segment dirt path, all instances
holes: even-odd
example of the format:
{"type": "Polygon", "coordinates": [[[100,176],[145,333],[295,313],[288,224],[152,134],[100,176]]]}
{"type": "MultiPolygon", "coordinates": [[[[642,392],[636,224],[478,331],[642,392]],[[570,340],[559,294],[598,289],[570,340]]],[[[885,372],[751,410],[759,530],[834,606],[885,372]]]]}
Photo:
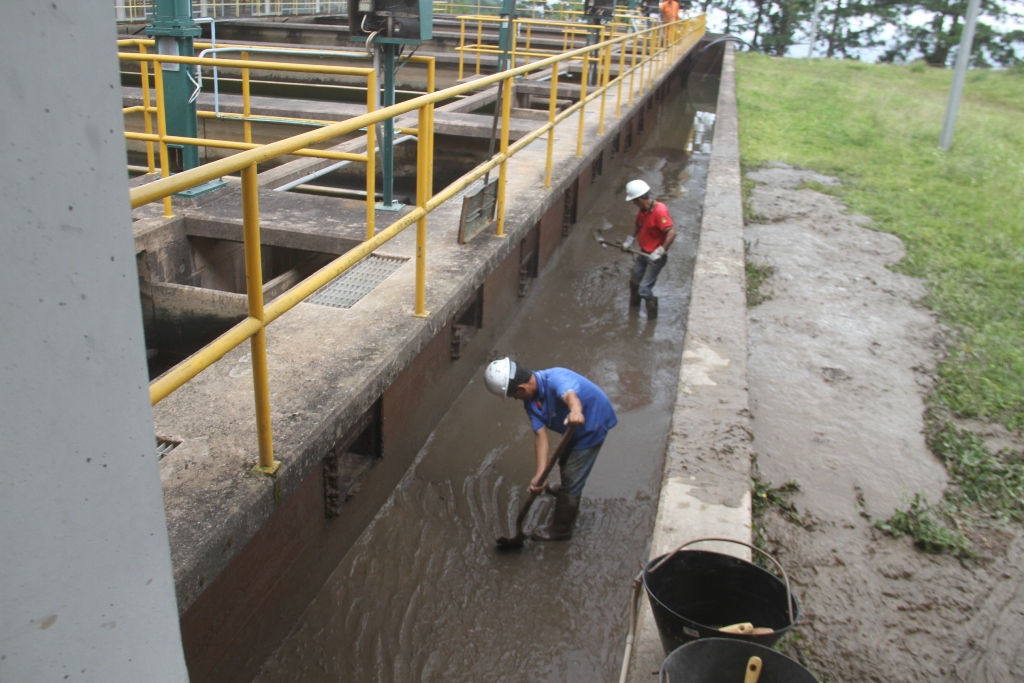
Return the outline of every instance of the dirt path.
{"type": "Polygon", "coordinates": [[[808,181],[830,186],[835,179],[777,164],[747,175],[757,183],[750,206],[762,222],[749,224],[745,232],[751,261],[773,269],[761,289],[769,299],[748,311],[750,401],[761,477],[777,485],[793,480],[801,489],[792,500],[810,528],[788,522],[775,510],[763,519],[768,545],[788,569],[803,610],[802,623],[785,646],[786,653],[803,661],[823,681],[1008,681],[1024,667],[1024,575],[1024,535],[994,537],[981,558],[969,562],[918,552],[908,539],[892,539],[873,528],[872,522],[906,506],[907,497],[920,491],[936,502],[946,483],[946,471],[924,444],[922,412],[944,335],[933,314],[917,303],[927,293],[922,283],[888,269],[905,255],[899,238],[868,229],[868,219],[847,213],[840,200],[802,187],[808,181]]]}

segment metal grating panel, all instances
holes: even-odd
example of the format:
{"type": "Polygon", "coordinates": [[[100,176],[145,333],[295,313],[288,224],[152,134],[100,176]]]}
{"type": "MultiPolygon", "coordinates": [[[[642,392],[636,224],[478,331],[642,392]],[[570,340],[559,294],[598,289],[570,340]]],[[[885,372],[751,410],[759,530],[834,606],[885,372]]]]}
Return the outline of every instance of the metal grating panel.
{"type": "Polygon", "coordinates": [[[308,297],[306,301],[313,304],[338,308],[349,308],[371,291],[404,263],[408,259],[371,254],[308,297]]]}

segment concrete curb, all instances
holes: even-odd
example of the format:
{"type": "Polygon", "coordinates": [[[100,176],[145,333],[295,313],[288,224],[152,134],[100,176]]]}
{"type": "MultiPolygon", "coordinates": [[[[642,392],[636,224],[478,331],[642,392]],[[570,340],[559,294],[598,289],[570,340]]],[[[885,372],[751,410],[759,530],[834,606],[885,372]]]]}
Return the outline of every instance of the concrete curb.
{"type": "MultiPolygon", "coordinates": [[[[726,43],[704,209],[677,394],[664,467],[661,492],[652,541],[651,558],[662,555],[693,539],[722,537],[751,542],[751,433],[748,407],[745,266],[741,180],[736,106],[733,45],[726,43]]],[[[665,656],[646,598],[642,600],[628,681],[650,682],[652,671],[658,671],[665,656]]],[[[734,544],[701,544],[701,548],[725,552],[749,559],[749,550],[734,544]]]]}

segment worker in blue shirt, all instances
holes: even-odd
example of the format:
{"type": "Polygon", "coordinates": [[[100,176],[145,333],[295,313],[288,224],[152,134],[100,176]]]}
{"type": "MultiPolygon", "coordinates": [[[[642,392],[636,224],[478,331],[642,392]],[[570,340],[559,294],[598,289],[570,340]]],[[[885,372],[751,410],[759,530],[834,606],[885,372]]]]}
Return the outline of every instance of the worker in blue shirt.
{"type": "Polygon", "coordinates": [[[507,357],[490,363],[485,372],[485,385],[495,395],[515,398],[522,401],[534,432],[536,468],[530,487],[532,492],[539,493],[545,489],[545,483],[541,480],[549,455],[548,428],[563,435],[571,424],[576,426],[572,444],[559,461],[561,483],[556,492],[556,502],[553,520],[546,530],[532,535],[537,540],[566,540],[571,538],[573,524],[578,516],[581,493],[609,430],[617,424],[615,412],[605,393],[588,379],[568,369],[557,367],[546,370],[533,371],[507,357]]]}

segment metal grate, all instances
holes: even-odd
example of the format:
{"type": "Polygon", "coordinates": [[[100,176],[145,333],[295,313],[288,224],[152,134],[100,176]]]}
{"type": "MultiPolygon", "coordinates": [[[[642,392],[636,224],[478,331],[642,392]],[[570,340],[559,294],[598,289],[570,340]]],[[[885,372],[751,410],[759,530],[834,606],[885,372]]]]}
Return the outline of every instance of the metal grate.
{"type": "Polygon", "coordinates": [[[158,460],[162,458],[173,450],[174,448],[182,443],[181,441],[157,436],[156,439],[156,447],[158,458],[158,460]]]}
{"type": "Polygon", "coordinates": [[[408,259],[371,254],[310,296],[306,301],[313,304],[338,308],[350,308],[402,265],[408,259]]]}

